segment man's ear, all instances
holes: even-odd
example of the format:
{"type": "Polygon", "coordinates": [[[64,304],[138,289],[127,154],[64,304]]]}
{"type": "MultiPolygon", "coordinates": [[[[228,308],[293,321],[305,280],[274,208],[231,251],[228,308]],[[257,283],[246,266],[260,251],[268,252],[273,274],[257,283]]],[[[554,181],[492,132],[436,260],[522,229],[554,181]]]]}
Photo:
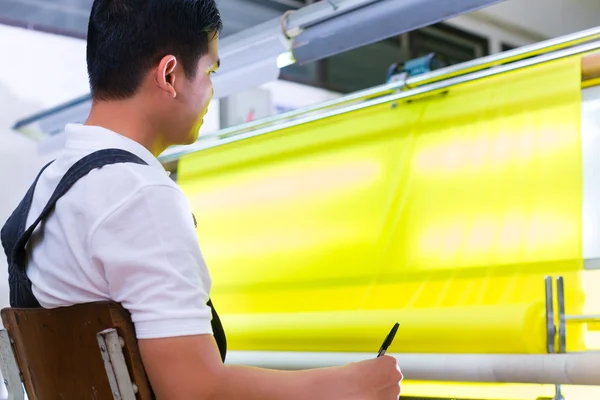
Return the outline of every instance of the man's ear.
{"type": "Polygon", "coordinates": [[[162,58],[155,72],[155,81],[158,87],[168,93],[171,98],[176,98],[177,94],[175,88],[175,84],[176,76],[175,69],[177,65],[177,60],[175,56],[169,55],[162,58]]]}

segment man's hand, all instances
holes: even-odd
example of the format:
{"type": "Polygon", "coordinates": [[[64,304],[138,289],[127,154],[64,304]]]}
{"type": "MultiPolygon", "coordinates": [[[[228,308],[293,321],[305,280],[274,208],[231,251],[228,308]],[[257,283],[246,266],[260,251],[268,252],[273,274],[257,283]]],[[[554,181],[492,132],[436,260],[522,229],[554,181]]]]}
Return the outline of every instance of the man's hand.
{"type": "Polygon", "coordinates": [[[343,399],[350,400],[397,400],[401,391],[401,383],[403,376],[395,358],[386,355],[381,357],[351,364],[345,367],[349,370],[351,377],[349,382],[355,382],[350,386],[351,392],[343,399]]]}

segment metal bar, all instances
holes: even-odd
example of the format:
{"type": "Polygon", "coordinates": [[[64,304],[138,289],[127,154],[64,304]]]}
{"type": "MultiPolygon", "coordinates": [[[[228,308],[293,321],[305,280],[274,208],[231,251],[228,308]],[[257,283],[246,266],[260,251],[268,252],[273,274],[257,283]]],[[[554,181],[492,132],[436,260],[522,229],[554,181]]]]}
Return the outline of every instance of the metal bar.
{"type": "Polygon", "coordinates": [[[136,400],[135,394],[136,390],[135,385],[131,380],[123,354],[122,349],[121,341],[115,329],[107,329],[97,334],[97,339],[104,362],[107,375],[112,392],[114,400],[136,400]]]}
{"type": "MultiPolygon", "coordinates": [[[[600,364],[600,352],[587,352],[583,353],[549,354],[419,354],[400,353],[390,354],[398,359],[406,380],[413,380],[451,382],[465,382],[551,384],[589,385],[593,386],[600,385],[600,374],[597,369],[600,364]]],[[[373,353],[346,353],[326,352],[322,353],[300,352],[276,352],[228,351],[227,364],[244,365],[283,370],[295,370],[345,365],[349,363],[373,358],[373,353]]]]}
{"type": "Polygon", "coordinates": [[[484,78],[567,57],[600,49],[600,42],[595,42],[568,49],[558,51],[533,58],[520,61],[490,69],[480,71],[419,87],[402,92],[381,97],[336,109],[316,115],[297,118],[302,115],[328,108],[345,104],[351,101],[362,100],[367,92],[372,96],[376,96],[384,87],[391,88],[391,85],[387,85],[367,91],[360,92],[343,98],[322,103],[318,106],[308,107],[295,111],[263,119],[256,122],[221,130],[211,135],[205,136],[195,143],[187,146],[175,146],[165,151],[159,158],[163,162],[174,161],[186,154],[269,133],[273,131],[303,124],[317,120],[346,113],[394,101],[403,100],[446,89],[459,84],[475,81],[484,78]],[[277,125],[269,125],[276,122],[281,122],[277,125]],[[293,119],[288,122],[282,122],[289,119],[293,119]]]}
{"type": "Polygon", "coordinates": [[[122,399],[116,378],[113,366],[109,355],[107,349],[107,345],[104,334],[110,331],[114,331],[114,329],[112,330],[105,331],[97,334],[97,339],[101,354],[104,363],[107,376],[113,397],[114,400],[120,400],[122,399]]]}
{"type": "Polygon", "coordinates": [[[587,270],[593,270],[600,269],[600,258],[589,258],[584,260],[584,269],[587,270]]]}
{"type": "MultiPolygon", "coordinates": [[[[562,276],[558,276],[556,280],[557,292],[557,304],[559,321],[558,328],[558,336],[559,342],[558,349],[558,353],[562,354],[566,353],[566,330],[565,311],[564,280],[562,276]]],[[[562,393],[562,386],[559,384],[555,384],[555,396],[553,400],[565,400],[565,399],[562,393]]]]}
{"type": "Polygon", "coordinates": [[[12,128],[14,130],[21,130],[24,126],[38,122],[41,119],[54,116],[56,114],[63,112],[70,112],[73,108],[80,107],[86,110],[85,115],[89,114],[89,110],[91,107],[91,95],[83,96],[45,111],[40,112],[20,120],[15,123],[12,128]]]}
{"type": "Polygon", "coordinates": [[[8,394],[8,400],[24,400],[25,396],[21,378],[20,375],[20,370],[13,351],[11,340],[7,331],[3,329],[0,332],[0,368],[8,394]]]}
{"type": "Polygon", "coordinates": [[[591,323],[600,322],[600,314],[592,314],[590,315],[566,315],[565,318],[566,321],[571,321],[581,323],[591,323]]]}
{"type": "Polygon", "coordinates": [[[559,321],[558,328],[559,345],[558,352],[561,353],[566,353],[566,329],[565,306],[564,284],[564,280],[562,276],[558,276],[556,280],[557,290],[557,299],[558,317],[559,321]]]}
{"type": "Polygon", "coordinates": [[[560,384],[556,384],[555,387],[555,398],[554,396],[553,400],[566,400],[562,394],[561,390],[561,386],[560,384]]]}
{"type": "Polygon", "coordinates": [[[554,323],[553,292],[553,281],[552,277],[548,276],[545,279],[545,295],[546,317],[546,328],[547,350],[548,353],[551,354],[555,353],[555,344],[556,328],[554,323]]]}

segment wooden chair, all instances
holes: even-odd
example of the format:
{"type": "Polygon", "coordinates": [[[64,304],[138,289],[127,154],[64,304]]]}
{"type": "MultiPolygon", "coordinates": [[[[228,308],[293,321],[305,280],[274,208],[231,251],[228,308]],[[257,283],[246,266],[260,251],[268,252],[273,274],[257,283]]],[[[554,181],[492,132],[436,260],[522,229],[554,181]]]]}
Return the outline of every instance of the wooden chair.
{"type": "Polygon", "coordinates": [[[75,400],[92,399],[147,400],[155,398],[145,372],[129,313],[117,303],[101,302],[49,310],[43,309],[21,309],[7,308],[0,311],[5,329],[0,332],[0,365],[9,393],[9,399],[16,400],[24,399],[23,385],[30,400],[75,400]]]}

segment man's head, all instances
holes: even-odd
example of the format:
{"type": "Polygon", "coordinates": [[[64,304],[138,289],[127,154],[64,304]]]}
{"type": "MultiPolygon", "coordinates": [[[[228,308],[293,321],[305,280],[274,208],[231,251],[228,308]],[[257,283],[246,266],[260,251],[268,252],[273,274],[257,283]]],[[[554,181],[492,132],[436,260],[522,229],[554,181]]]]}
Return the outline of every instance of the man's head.
{"type": "Polygon", "coordinates": [[[146,110],[151,122],[159,131],[166,145],[191,143],[196,140],[203,118],[213,94],[211,76],[219,66],[218,47],[218,36],[222,28],[222,21],[214,0],[94,0],[88,26],[87,57],[88,71],[92,95],[95,102],[133,100],[137,106],[146,110]]]}

